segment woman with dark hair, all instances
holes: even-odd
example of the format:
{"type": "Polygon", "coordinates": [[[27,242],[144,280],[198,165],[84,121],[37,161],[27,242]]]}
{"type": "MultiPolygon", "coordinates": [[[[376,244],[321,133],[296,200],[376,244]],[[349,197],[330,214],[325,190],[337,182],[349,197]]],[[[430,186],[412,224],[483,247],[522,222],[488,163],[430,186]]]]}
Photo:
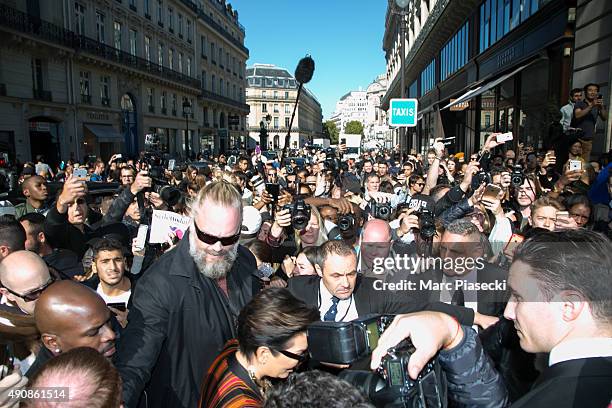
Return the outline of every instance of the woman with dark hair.
{"type": "Polygon", "coordinates": [[[579,227],[587,227],[591,220],[592,208],[591,203],[589,199],[586,195],[579,194],[575,194],[568,197],[565,201],[565,205],[569,212],[570,217],[574,219],[579,227]]]}
{"type": "Polygon", "coordinates": [[[269,378],[286,379],[308,355],[306,331],[308,325],[320,319],[319,311],[311,308],[293,296],[286,288],[269,288],[258,293],[241,311],[237,323],[238,330],[236,339],[230,340],[211,366],[204,381],[199,407],[216,408],[261,407],[271,384],[269,378]]]}

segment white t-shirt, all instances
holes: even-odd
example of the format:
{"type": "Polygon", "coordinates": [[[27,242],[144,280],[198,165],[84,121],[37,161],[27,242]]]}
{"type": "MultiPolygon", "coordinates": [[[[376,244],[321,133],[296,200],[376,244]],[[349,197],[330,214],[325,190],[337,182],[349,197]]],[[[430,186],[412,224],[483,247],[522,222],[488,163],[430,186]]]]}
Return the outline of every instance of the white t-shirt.
{"type": "Polygon", "coordinates": [[[115,303],[124,303],[127,307],[127,304],[131,294],[131,289],[119,295],[115,296],[110,296],[105,294],[101,286],[101,284],[99,284],[96,290],[99,295],[103,298],[106,304],[115,303]]]}

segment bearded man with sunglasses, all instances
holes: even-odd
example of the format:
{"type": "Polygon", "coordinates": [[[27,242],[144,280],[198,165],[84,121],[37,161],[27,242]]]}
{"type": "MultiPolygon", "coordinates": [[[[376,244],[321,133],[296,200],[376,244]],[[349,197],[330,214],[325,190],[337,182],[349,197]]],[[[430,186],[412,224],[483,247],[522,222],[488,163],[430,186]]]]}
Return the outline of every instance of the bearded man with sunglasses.
{"type": "Polygon", "coordinates": [[[129,323],[120,339],[116,364],[123,381],[125,407],[137,407],[139,399],[149,407],[197,407],[201,382],[213,361],[228,340],[236,337],[236,320],[240,311],[260,289],[259,281],[254,277],[257,268],[254,256],[245,248],[239,245],[242,220],[242,207],[241,194],[229,183],[222,181],[209,184],[199,192],[192,205],[193,221],[188,231],[175,249],[163,256],[147,271],[134,288],[129,323]]]}

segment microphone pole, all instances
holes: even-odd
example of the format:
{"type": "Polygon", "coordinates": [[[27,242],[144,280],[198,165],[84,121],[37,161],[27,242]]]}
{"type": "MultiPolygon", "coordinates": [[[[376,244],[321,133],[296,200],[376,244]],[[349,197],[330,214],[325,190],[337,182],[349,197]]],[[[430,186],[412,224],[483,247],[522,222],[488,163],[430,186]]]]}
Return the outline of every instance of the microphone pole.
{"type": "Polygon", "coordinates": [[[290,135],[292,126],[297,108],[303,85],[311,80],[314,73],[315,65],[314,60],[307,54],[306,57],[302,58],[299,62],[295,72],[295,77],[299,84],[295,102],[287,133],[285,137],[285,141],[280,160],[281,165],[286,155],[287,149],[290,143],[290,135]]]}

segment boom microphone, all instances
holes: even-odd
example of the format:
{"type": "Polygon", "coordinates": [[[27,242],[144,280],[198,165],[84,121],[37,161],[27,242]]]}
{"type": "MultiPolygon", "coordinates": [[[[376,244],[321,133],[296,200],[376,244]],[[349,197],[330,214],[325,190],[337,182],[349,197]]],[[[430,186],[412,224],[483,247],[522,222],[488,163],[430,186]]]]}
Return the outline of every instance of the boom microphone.
{"type": "Polygon", "coordinates": [[[302,58],[299,62],[297,67],[295,71],[295,77],[298,82],[302,84],[308,83],[312,79],[314,72],[315,67],[315,63],[313,59],[312,59],[310,55],[306,55],[306,57],[302,58]]]}

